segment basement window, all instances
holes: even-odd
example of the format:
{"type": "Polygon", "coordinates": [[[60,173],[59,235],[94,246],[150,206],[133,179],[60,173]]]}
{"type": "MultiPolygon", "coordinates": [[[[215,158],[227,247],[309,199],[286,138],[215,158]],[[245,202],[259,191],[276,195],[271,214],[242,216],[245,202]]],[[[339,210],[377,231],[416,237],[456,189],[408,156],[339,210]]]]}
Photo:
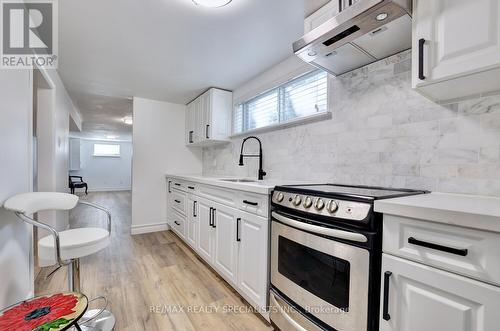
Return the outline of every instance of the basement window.
{"type": "Polygon", "coordinates": [[[236,135],[251,131],[258,131],[259,129],[277,127],[289,123],[296,122],[328,113],[328,77],[327,73],[321,70],[315,70],[261,94],[249,100],[236,105],[233,118],[233,134],[236,135]]]}
{"type": "Polygon", "coordinates": [[[120,145],[118,144],[94,144],[93,148],[94,148],[93,152],[93,156],[100,157],[120,157],[120,145]]]}

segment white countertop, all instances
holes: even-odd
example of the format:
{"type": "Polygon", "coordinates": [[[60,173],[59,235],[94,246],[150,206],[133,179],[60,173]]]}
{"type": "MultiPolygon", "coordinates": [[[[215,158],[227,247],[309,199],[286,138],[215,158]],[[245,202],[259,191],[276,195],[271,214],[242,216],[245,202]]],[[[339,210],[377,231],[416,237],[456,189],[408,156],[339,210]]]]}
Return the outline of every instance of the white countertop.
{"type": "Polygon", "coordinates": [[[304,182],[289,180],[261,180],[259,181],[252,178],[249,180],[256,180],[253,182],[232,182],[222,180],[224,179],[241,179],[241,177],[227,176],[213,177],[207,176],[203,176],[199,174],[166,174],[166,177],[209,185],[225,188],[243,191],[260,194],[270,194],[274,187],[280,185],[303,184],[304,182]]]}
{"type": "Polygon", "coordinates": [[[493,197],[433,192],[434,193],[376,201],[374,207],[376,212],[419,219],[477,229],[496,232],[500,232],[500,197],[493,197]]]}

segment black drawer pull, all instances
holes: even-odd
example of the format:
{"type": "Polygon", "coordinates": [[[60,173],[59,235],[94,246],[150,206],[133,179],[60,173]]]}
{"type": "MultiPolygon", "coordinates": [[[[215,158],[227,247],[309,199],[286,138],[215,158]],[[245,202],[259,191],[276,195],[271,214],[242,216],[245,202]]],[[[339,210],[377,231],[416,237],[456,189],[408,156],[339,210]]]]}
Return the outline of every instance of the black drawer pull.
{"type": "Polygon", "coordinates": [[[254,206],[256,206],[259,204],[256,202],[252,202],[247,200],[243,200],[243,203],[254,206]]]}
{"type": "Polygon", "coordinates": [[[181,203],[181,201],[176,199],[177,200],[173,200],[177,203],[181,203]]]}
{"type": "Polygon", "coordinates": [[[418,49],[418,76],[420,80],[425,80],[426,78],[424,74],[424,51],[425,39],[421,38],[423,39],[419,39],[418,44],[419,42],[418,49]]]}
{"type": "Polygon", "coordinates": [[[239,242],[241,241],[240,234],[240,226],[241,218],[237,218],[236,223],[237,221],[236,226],[236,241],[239,242]]]}
{"type": "Polygon", "coordinates": [[[206,135],[206,139],[210,139],[209,132],[210,125],[208,123],[206,126],[206,133],[205,131],[206,135]]]}
{"type": "Polygon", "coordinates": [[[172,193],[171,190],[171,183],[173,182],[169,181],[168,182],[168,193],[172,193]]]}
{"type": "Polygon", "coordinates": [[[468,249],[459,249],[441,245],[415,239],[414,237],[409,237],[408,239],[408,243],[411,244],[428,248],[445,252],[461,256],[467,256],[468,252],[468,249]]]}
{"type": "Polygon", "coordinates": [[[178,186],[182,186],[181,185],[180,183],[174,183],[174,185],[178,186]]]}
{"type": "Polygon", "coordinates": [[[194,190],[195,188],[196,187],[190,186],[188,186],[188,189],[194,190]]]}
{"type": "Polygon", "coordinates": [[[179,226],[181,225],[179,222],[175,221],[174,222],[175,224],[179,226]]]}
{"type": "Polygon", "coordinates": [[[383,307],[383,319],[387,321],[389,321],[391,317],[390,318],[389,309],[389,283],[392,272],[388,271],[387,270],[384,274],[384,288],[383,307]]]}

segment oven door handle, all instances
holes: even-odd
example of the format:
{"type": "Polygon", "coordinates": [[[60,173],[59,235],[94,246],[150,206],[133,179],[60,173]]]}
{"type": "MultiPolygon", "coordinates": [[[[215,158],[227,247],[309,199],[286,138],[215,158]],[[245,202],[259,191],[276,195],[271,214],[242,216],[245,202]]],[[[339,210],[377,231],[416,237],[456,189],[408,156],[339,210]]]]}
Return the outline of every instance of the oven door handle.
{"type": "Polygon", "coordinates": [[[276,212],[272,212],[272,217],[281,222],[296,228],[317,234],[324,235],[341,239],[358,242],[367,242],[367,237],[363,234],[323,227],[297,221],[279,214],[276,212]]]}

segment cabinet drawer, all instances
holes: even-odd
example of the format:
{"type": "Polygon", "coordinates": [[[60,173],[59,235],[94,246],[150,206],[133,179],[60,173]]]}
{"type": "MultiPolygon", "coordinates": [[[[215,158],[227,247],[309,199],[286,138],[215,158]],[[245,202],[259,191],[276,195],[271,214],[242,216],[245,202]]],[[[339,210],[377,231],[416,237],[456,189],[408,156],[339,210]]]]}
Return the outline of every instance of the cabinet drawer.
{"type": "Polygon", "coordinates": [[[209,186],[205,185],[198,185],[196,194],[200,196],[208,199],[225,205],[231,207],[238,208],[238,203],[237,205],[238,197],[235,191],[222,188],[209,186]]]}
{"type": "Polygon", "coordinates": [[[269,195],[262,195],[243,192],[239,192],[238,208],[247,212],[259,215],[259,216],[268,217],[269,211],[269,195]]]}
{"type": "Polygon", "coordinates": [[[389,215],[384,215],[383,244],[383,251],[387,253],[460,274],[495,284],[500,285],[500,239],[499,234],[458,227],[444,224],[439,224],[420,220],[389,215]]]}
{"type": "Polygon", "coordinates": [[[184,238],[185,236],[185,216],[182,215],[174,211],[172,214],[172,221],[171,226],[174,231],[181,237],[184,238]]]}
{"type": "Polygon", "coordinates": [[[171,194],[171,202],[172,208],[179,212],[183,214],[185,214],[186,210],[186,202],[187,194],[184,192],[173,190],[171,194]]]}

